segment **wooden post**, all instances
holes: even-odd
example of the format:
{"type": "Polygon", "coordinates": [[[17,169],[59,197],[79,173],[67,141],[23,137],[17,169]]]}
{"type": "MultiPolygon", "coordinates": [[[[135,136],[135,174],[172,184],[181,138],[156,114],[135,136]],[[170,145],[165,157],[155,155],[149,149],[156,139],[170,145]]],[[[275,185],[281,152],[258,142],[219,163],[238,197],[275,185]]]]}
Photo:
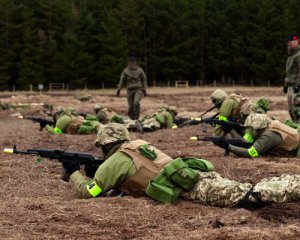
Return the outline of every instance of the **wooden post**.
{"type": "Polygon", "coordinates": [[[14,84],[13,86],[13,92],[17,91],[16,90],[16,86],[14,84]]]}
{"type": "Polygon", "coordinates": [[[66,91],[69,91],[69,84],[66,84],[66,91]]]}
{"type": "Polygon", "coordinates": [[[30,92],[32,92],[33,86],[34,85],[30,84],[30,92]]]}
{"type": "Polygon", "coordinates": [[[103,81],[102,83],[102,89],[106,88],[105,87],[105,85],[103,81]]]}
{"type": "Polygon", "coordinates": [[[218,86],[217,85],[217,83],[215,79],[214,80],[214,87],[218,86]]]}
{"type": "Polygon", "coordinates": [[[252,88],[254,84],[253,83],[253,79],[251,79],[251,86],[252,88]]]}
{"type": "Polygon", "coordinates": [[[270,80],[268,80],[267,83],[267,87],[270,87],[270,80]]]}

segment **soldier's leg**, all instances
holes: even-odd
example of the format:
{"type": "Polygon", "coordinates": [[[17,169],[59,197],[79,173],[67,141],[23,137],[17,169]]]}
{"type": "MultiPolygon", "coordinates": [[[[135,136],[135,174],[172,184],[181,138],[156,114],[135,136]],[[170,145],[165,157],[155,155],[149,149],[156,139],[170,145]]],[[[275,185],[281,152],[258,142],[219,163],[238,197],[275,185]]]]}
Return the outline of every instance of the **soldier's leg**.
{"type": "Polygon", "coordinates": [[[136,90],[135,94],[134,95],[133,106],[134,118],[132,119],[139,119],[140,113],[140,102],[143,97],[143,93],[142,90],[136,90]]]}
{"type": "Polygon", "coordinates": [[[240,183],[236,181],[227,179],[222,177],[218,173],[214,172],[199,172],[200,176],[198,181],[192,190],[188,192],[182,194],[181,197],[188,199],[199,200],[201,203],[219,207],[232,206],[236,206],[246,195],[251,189],[252,185],[248,183],[240,183]]]}
{"type": "Polygon", "coordinates": [[[287,94],[288,102],[288,109],[290,116],[293,121],[296,121],[296,116],[294,110],[294,91],[293,87],[290,87],[289,85],[287,94]]]}
{"type": "Polygon", "coordinates": [[[135,90],[127,90],[127,94],[128,108],[128,115],[132,120],[134,116],[133,109],[134,111],[133,107],[134,99],[135,90]]]}
{"type": "Polygon", "coordinates": [[[296,93],[294,96],[294,107],[293,105],[294,109],[295,120],[298,124],[299,123],[300,117],[300,93],[296,93]]]}
{"type": "MultiPolygon", "coordinates": [[[[290,175],[284,174],[280,176],[262,179],[259,183],[254,186],[253,192],[258,196],[261,201],[269,203],[275,202],[276,203],[293,202],[300,201],[300,175],[290,175]]],[[[255,201],[255,200],[250,198],[250,200],[255,201]]]]}

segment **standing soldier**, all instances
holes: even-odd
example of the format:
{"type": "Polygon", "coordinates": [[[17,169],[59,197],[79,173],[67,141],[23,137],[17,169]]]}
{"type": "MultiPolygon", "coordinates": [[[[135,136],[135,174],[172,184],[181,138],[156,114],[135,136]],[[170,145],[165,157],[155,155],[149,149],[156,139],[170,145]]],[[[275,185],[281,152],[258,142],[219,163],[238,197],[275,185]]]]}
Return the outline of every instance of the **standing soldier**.
{"type": "Polygon", "coordinates": [[[300,48],[298,44],[299,41],[297,36],[293,35],[288,37],[287,47],[288,49],[288,56],[286,64],[286,74],[284,92],[288,94],[288,105],[289,113],[291,117],[294,122],[298,122],[300,119],[300,95],[299,91],[300,83],[300,48]]]}
{"type": "Polygon", "coordinates": [[[127,87],[128,112],[129,117],[134,120],[138,120],[140,113],[140,102],[144,95],[145,96],[146,96],[147,80],[146,76],[143,70],[143,69],[138,66],[136,58],[132,57],[131,56],[128,60],[128,65],[123,71],[121,75],[120,80],[116,94],[118,96],[120,95],[120,91],[123,86],[127,87]]]}

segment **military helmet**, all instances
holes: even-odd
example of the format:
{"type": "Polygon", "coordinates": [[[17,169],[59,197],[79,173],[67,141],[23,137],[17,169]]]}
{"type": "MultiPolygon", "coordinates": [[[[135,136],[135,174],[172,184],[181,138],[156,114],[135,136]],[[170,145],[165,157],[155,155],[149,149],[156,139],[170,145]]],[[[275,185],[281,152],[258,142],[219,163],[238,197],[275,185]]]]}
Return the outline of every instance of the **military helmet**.
{"type": "Polygon", "coordinates": [[[217,105],[223,102],[228,96],[228,94],[222,89],[216,89],[210,96],[210,98],[214,105],[217,105]]]}
{"type": "Polygon", "coordinates": [[[164,110],[165,110],[172,114],[172,115],[174,118],[177,114],[177,107],[173,106],[164,106],[159,109],[164,110]]]}
{"type": "Polygon", "coordinates": [[[116,123],[110,123],[106,125],[101,125],[97,134],[97,139],[96,137],[95,145],[98,147],[112,143],[120,142],[125,141],[129,141],[130,139],[130,135],[127,129],[124,125],[116,123]]]}
{"type": "Polygon", "coordinates": [[[94,109],[95,111],[99,110],[103,108],[101,105],[102,104],[97,103],[94,105],[94,109]]]}
{"type": "Polygon", "coordinates": [[[244,126],[247,127],[252,127],[254,129],[263,129],[267,127],[268,127],[271,122],[271,120],[266,114],[252,113],[246,119],[244,126]]]}

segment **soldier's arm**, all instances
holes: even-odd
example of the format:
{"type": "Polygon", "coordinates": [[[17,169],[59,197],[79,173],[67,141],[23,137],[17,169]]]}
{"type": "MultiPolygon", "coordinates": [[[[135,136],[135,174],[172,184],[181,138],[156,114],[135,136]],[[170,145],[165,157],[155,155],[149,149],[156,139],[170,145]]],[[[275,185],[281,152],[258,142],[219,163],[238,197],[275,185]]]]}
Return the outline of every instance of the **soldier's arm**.
{"type": "Polygon", "coordinates": [[[165,124],[166,128],[172,128],[174,124],[173,120],[173,116],[168,112],[166,112],[165,117],[165,124]]]}
{"type": "Polygon", "coordinates": [[[90,180],[86,180],[79,171],[74,172],[70,177],[70,181],[75,187],[77,194],[79,198],[90,198],[99,196],[109,190],[117,187],[129,177],[135,175],[136,169],[132,160],[129,156],[124,153],[120,152],[116,152],[110,157],[101,165],[100,165],[95,174],[94,178],[90,180]]]}
{"type": "Polygon", "coordinates": [[[258,157],[265,154],[270,150],[281,144],[283,140],[280,134],[271,131],[267,131],[261,135],[254,143],[250,148],[244,148],[238,147],[231,145],[229,145],[229,151],[241,157],[258,157]]]}
{"type": "Polygon", "coordinates": [[[297,83],[299,83],[300,79],[300,57],[299,55],[296,59],[297,67],[297,83]]]}
{"type": "Polygon", "coordinates": [[[118,86],[118,90],[120,90],[124,85],[126,81],[126,75],[125,70],[124,70],[121,75],[120,80],[118,86]]]}
{"type": "Polygon", "coordinates": [[[147,78],[142,68],[141,71],[141,77],[144,91],[145,90],[147,89],[147,78]]]}
{"type": "MultiPolygon", "coordinates": [[[[227,121],[231,114],[233,110],[234,106],[235,100],[231,99],[226,99],[222,104],[219,111],[219,115],[218,119],[220,120],[227,121]]],[[[215,129],[214,130],[214,135],[217,136],[223,136],[224,134],[222,127],[220,125],[216,125],[215,129]]]]}
{"type": "Polygon", "coordinates": [[[58,119],[54,128],[53,127],[48,125],[45,127],[49,132],[54,133],[58,135],[64,132],[64,131],[68,126],[71,122],[72,120],[70,116],[64,115],[58,119]]]}

